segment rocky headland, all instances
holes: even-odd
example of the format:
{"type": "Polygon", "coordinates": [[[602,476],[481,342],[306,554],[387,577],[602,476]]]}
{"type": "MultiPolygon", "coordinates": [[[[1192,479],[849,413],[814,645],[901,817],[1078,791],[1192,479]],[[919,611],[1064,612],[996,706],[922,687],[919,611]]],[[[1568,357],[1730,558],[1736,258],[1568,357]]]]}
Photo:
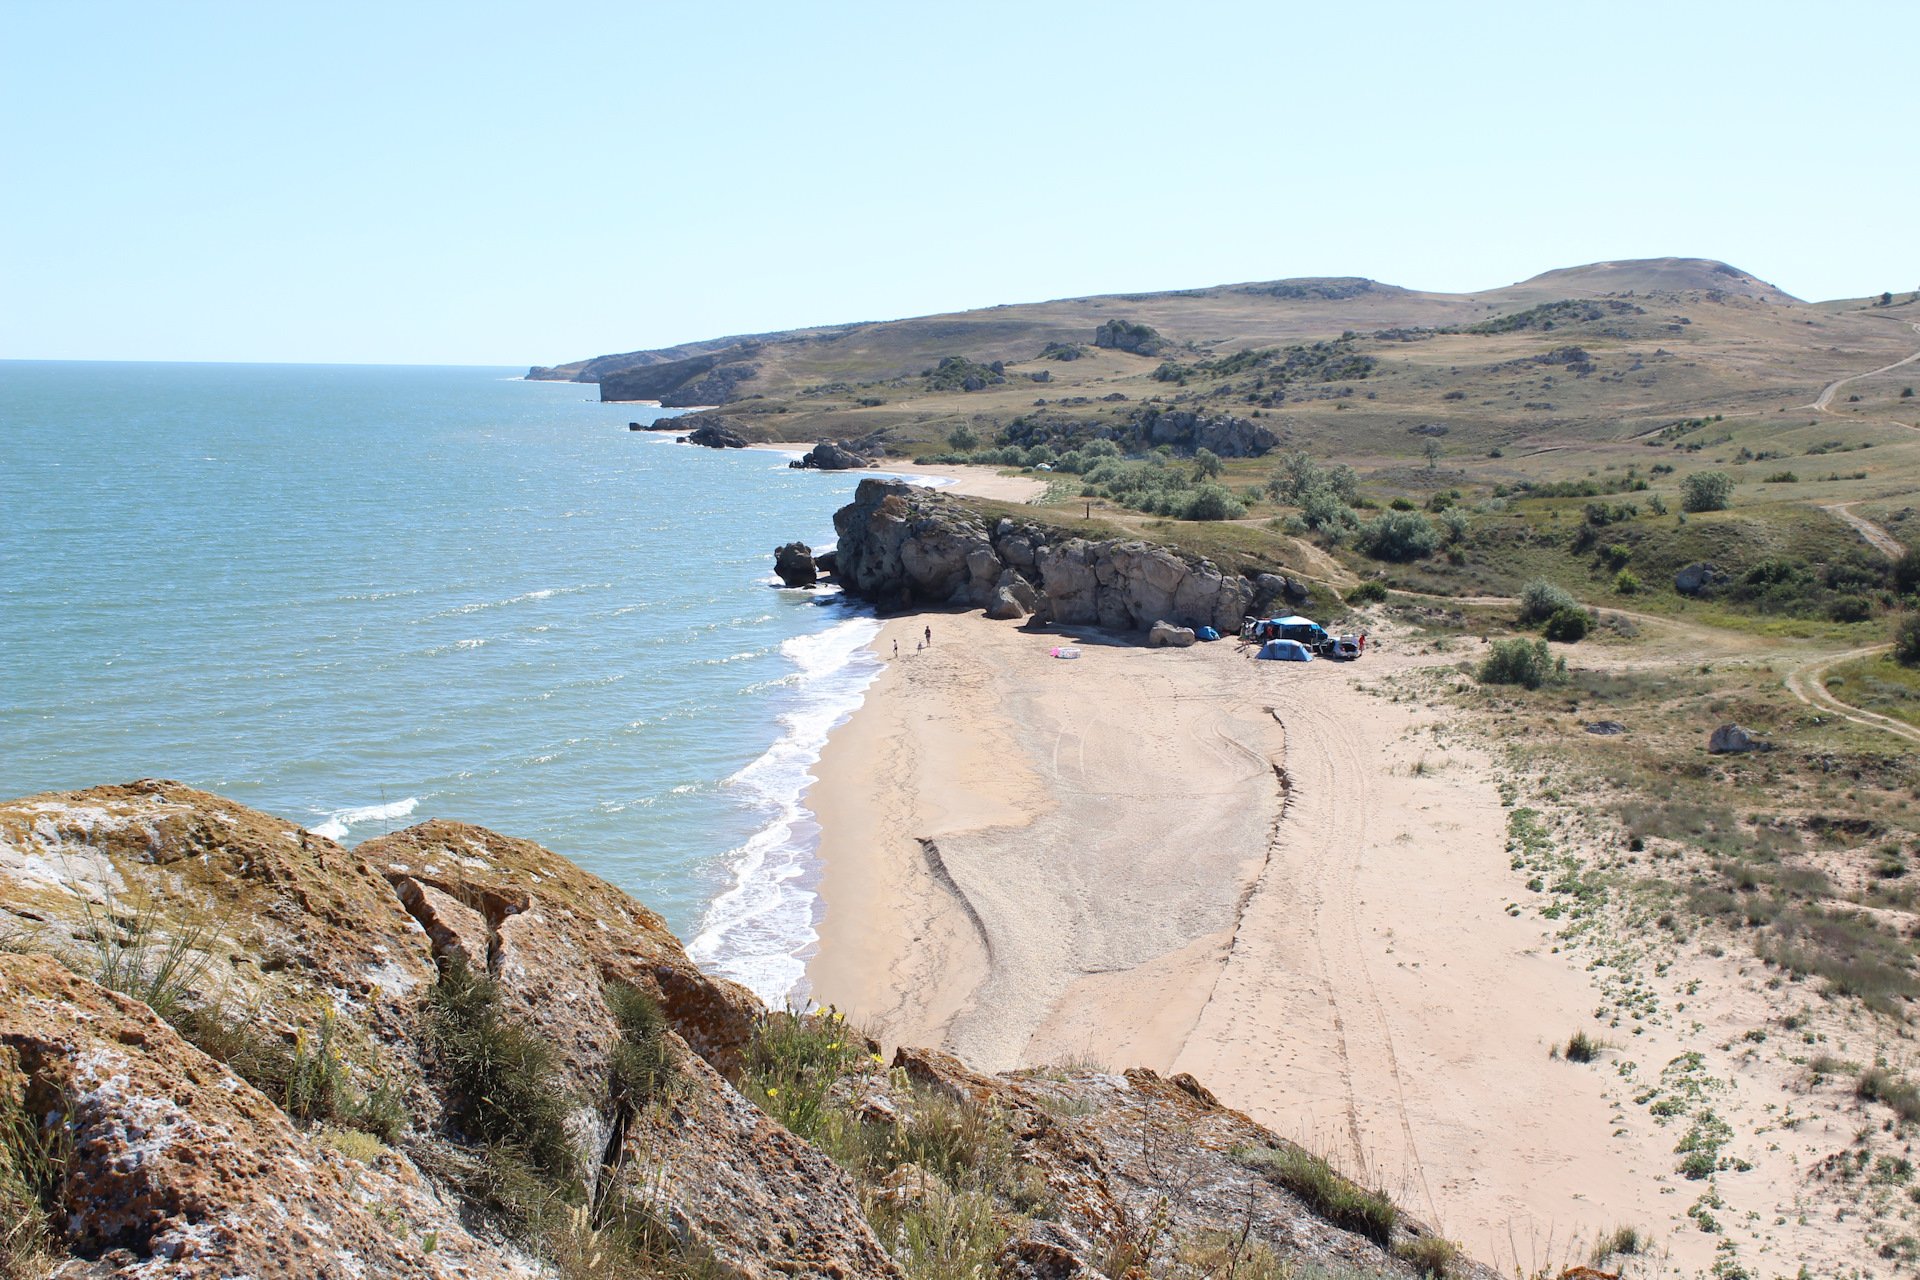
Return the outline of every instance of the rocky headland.
{"type": "Polygon", "coordinates": [[[10,1276],[275,1277],[886,1277],[972,1274],[1010,1277],[1279,1275],[1283,1265],[1335,1276],[1488,1275],[1387,1201],[1217,1101],[1191,1077],[1071,1068],[984,1075],[943,1054],[903,1048],[887,1059],[836,1014],[771,1012],[742,987],[700,972],[656,914],[542,847],[457,822],[431,821],[348,849],[274,817],[174,782],[146,780],[0,804],[0,1270],[10,1276]]]}
{"type": "Polygon", "coordinates": [[[1278,574],[1244,575],[1226,571],[1210,560],[1139,540],[1083,538],[1053,527],[984,515],[931,489],[877,478],[862,481],[852,502],[834,514],[838,542],[833,573],[844,590],[889,611],[927,605],[982,608],[992,617],[1140,632],[1163,620],[1184,627],[1213,626],[1224,634],[1236,634],[1244,617],[1307,600],[1306,584],[1278,574]]]}

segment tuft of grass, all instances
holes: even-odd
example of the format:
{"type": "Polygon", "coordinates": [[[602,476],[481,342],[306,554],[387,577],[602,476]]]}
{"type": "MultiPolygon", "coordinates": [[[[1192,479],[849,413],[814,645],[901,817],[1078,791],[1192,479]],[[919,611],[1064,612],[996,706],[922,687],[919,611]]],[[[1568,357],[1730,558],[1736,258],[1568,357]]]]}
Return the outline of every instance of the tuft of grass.
{"type": "Polygon", "coordinates": [[[1422,1276],[1443,1280],[1460,1257],[1461,1251],[1454,1242],[1438,1236],[1426,1235],[1399,1240],[1392,1248],[1393,1257],[1409,1264],[1422,1276]]]}
{"type": "Polygon", "coordinates": [[[409,1118],[400,1090],[382,1080],[366,1093],[354,1087],[334,1043],[338,1025],[331,1011],[324,1012],[315,1033],[298,1032],[292,1047],[260,1028],[255,1010],[236,1012],[221,1004],[180,1008],[172,1022],[183,1038],[271,1098],[294,1122],[304,1127],[325,1124],[356,1130],[391,1145],[406,1131],[409,1118]]]}
{"type": "Polygon", "coordinates": [[[40,1123],[26,1098],[10,1091],[0,1094],[0,1275],[12,1280],[45,1280],[62,1260],[58,1225],[65,1217],[62,1190],[72,1155],[72,1133],[64,1104],[40,1123]]]}
{"type": "Polygon", "coordinates": [[[611,1054],[611,1095],[616,1106],[629,1116],[669,1095],[676,1079],[667,1037],[667,1022],[657,1002],[646,993],[624,982],[609,982],[602,993],[620,1037],[611,1054]]]}
{"type": "MultiPolygon", "coordinates": [[[[492,1150],[507,1191],[522,1182],[520,1165],[528,1178],[562,1188],[577,1181],[576,1157],[565,1126],[570,1101],[557,1083],[556,1055],[552,1047],[504,1014],[496,985],[455,959],[446,965],[430,996],[426,1041],[447,1091],[449,1118],[459,1138],[492,1150]]],[[[528,1203],[527,1196],[508,1196],[502,1207],[528,1203]]]]}
{"type": "Polygon", "coordinates": [[[1295,1146],[1262,1149],[1241,1153],[1244,1162],[1267,1173],[1275,1182],[1302,1200],[1313,1213],[1335,1226],[1367,1237],[1383,1248],[1391,1247],[1393,1229],[1398,1217],[1398,1209],[1382,1191],[1366,1189],[1336,1172],[1328,1162],[1295,1146]]]}
{"type": "Polygon", "coordinates": [[[1598,1266],[1617,1256],[1636,1256],[1649,1246],[1650,1242],[1637,1228],[1630,1226],[1619,1226],[1600,1236],[1595,1244],[1591,1259],[1593,1265],[1598,1266]]]}
{"type": "Polygon", "coordinates": [[[1855,1095],[1865,1102],[1880,1102],[1891,1108],[1902,1123],[1920,1122],[1920,1090],[1912,1082],[1883,1066],[1873,1066],[1862,1072],[1855,1083],[1855,1095]]]}
{"type": "Polygon", "coordinates": [[[1593,1061],[1600,1051],[1607,1046],[1605,1041],[1588,1035],[1583,1028],[1575,1032],[1569,1039],[1564,1049],[1564,1056],[1569,1062],[1585,1063],[1593,1061]]]}
{"type": "Polygon", "coordinates": [[[84,892],[75,895],[83,911],[91,953],[83,958],[66,957],[70,967],[102,986],[148,1005],[159,1017],[176,1024],[205,985],[213,957],[204,945],[219,932],[211,919],[173,904],[164,907],[160,900],[144,892],[124,901],[106,881],[102,884],[102,902],[96,903],[84,892]]]}

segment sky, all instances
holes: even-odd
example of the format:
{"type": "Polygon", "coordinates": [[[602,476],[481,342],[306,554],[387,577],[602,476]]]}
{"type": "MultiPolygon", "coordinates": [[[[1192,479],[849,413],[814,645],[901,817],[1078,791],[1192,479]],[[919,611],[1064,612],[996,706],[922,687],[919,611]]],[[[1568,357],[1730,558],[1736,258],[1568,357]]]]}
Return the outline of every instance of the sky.
{"type": "Polygon", "coordinates": [[[1911,71],[1920,7],[1909,3],[1564,5],[1168,2],[926,5],[807,3],[176,3],[0,0],[0,358],[546,364],[715,336],[1072,296],[1316,275],[1360,275],[1413,288],[1473,292],[1586,261],[1672,255],[1720,258],[1809,300],[1920,287],[1914,224],[1920,181],[1911,71]]]}

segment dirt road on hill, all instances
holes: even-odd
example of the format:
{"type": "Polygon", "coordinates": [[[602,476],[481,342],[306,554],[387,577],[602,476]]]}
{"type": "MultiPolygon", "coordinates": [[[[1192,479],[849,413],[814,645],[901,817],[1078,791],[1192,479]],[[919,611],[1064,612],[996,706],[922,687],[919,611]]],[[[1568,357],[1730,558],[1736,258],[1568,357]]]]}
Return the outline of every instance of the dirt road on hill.
{"type": "Polygon", "coordinates": [[[1824,676],[1829,669],[1842,663],[1883,653],[1892,648],[1888,643],[1837,653],[1826,654],[1802,664],[1788,673],[1784,681],[1786,688],[1805,704],[1837,715],[1859,725],[1879,729],[1920,744],[1920,729],[1896,719],[1846,703],[1825,687],[1824,676]]]}
{"type": "MultiPolygon", "coordinates": [[[[1835,394],[1845,385],[1889,372],[1920,360],[1920,350],[1902,359],[1870,371],[1842,378],[1827,385],[1813,403],[1805,407],[1821,412],[1831,412],[1830,405],[1835,394]]],[[[1911,326],[1916,332],[1920,332],[1920,323],[1915,323],[1911,326]]]]}
{"type": "Polygon", "coordinates": [[[1823,504],[1820,509],[1829,512],[1853,527],[1868,543],[1891,559],[1896,559],[1905,553],[1906,548],[1879,525],[1853,513],[1850,508],[1857,503],[1823,504]]]}

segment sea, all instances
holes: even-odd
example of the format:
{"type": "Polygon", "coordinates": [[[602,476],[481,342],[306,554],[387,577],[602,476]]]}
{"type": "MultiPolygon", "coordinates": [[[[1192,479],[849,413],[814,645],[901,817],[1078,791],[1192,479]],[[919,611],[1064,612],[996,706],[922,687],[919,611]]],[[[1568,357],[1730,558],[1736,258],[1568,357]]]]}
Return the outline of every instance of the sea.
{"type": "Polygon", "coordinates": [[[776,1003],[800,1000],[819,911],[814,827],[802,799],[828,731],[856,708],[879,666],[866,647],[879,628],[869,612],[833,592],[781,589],[771,571],[774,546],[798,538],[821,550],[859,477],[790,469],[780,453],[676,446],[671,434],[627,429],[672,412],[598,401],[593,385],[524,381],[508,368],[97,363],[0,361],[0,798],[162,776],[227,796],[350,844],[436,816],[476,823],[548,846],[660,911],[699,961],[776,1003]]]}

